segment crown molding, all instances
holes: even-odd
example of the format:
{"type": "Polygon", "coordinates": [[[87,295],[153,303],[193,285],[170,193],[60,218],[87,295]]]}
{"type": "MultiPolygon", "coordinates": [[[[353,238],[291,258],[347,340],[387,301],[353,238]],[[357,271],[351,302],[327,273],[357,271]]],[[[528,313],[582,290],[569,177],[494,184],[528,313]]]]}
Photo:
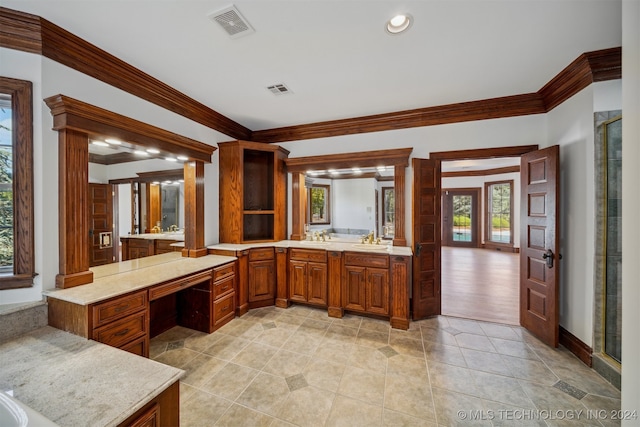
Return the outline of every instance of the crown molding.
{"type": "Polygon", "coordinates": [[[618,47],[583,53],[537,92],[489,99],[344,119],[253,131],[215,111],[114,56],[48,21],[38,16],[0,7],[0,46],[39,54],[190,119],[236,139],[267,143],[295,141],[463,122],[547,113],[592,83],[621,78],[622,48],[618,47]]]}

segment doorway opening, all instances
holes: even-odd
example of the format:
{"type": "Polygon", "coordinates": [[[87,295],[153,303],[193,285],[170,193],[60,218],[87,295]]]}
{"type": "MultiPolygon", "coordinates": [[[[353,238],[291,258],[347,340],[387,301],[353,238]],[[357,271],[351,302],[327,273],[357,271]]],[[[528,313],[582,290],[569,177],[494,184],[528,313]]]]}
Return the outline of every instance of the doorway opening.
{"type": "Polygon", "coordinates": [[[515,237],[519,229],[520,181],[520,156],[499,158],[442,161],[442,246],[441,250],[442,310],[443,315],[515,325],[520,323],[519,312],[519,238],[515,237]]]}

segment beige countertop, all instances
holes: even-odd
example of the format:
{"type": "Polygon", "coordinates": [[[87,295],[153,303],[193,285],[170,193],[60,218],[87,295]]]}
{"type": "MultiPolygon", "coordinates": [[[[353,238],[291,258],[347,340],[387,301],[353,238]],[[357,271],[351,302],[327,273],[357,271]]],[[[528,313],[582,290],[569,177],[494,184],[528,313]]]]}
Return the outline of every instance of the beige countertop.
{"type": "Polygon", "coordinates": [[[90,340],[47,326],[6,342],[0,345],[0,387],[3,391],[12,390],[15,398],[61,426],[115,426],[122,422],[178,380],[183,375],[184,371],[90,340]]]}
{"type": "Polygon", "coordinates": [[[157,240],[169,240],[184,241],[184,233],[177,233],[171,232],[173,233],[152,233],[136,234],[124,236],[121,236],[120,239],[134,239],[157,240]]]}
{"type": "Polygon", "coordinates": [[[332,239],[325,242],[319,242],[287,240],[272,242],[261,242],[241,244],[236,244],[224,243],[208,246],[209,249],[214,249],[234,251],[239,251],[262,247],[281,247],[294,248],[315,249],[344,252],[347,251],[393,255],[406,256],[412,256],[412,251],[410,247],[392,246],[390,241],[384,241],[379,245],[362,245],[356,240],[332,239]]]}
{"type": "Polygon", "coordinates": [[[91,268],[94,273],[94,279],[92,283],[66,289],[51,289],[43,292],[47,297],[54,298],[81,305],[87,305],[138,290],[187,275],[192,274],[222,265],[235,260],[237,258],[229,256],[209,255],[197,258],[183,258],[180,252],[171,252],[163,254],[91,268]]]}

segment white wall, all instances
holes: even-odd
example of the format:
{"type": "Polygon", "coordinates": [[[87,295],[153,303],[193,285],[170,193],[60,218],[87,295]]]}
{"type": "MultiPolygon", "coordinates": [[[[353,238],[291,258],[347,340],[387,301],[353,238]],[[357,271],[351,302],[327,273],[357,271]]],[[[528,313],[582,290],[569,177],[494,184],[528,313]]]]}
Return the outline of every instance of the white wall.
{"type": "Polygon", "coordinates": [[[485,225],[484,217],[486,197],[484,190],[485,183],[499,181],[513,180],[513,213],[512,217],[514,234],[513,239],[515,249],[520,247],[520,205],[521,201],[520,194],[520,173],[506,173],[488,176],[466,177],[454,177],[442,178],[442,188],[481,188],[481,193],[480,202],[481,216],[482,220],[480,221],[481,229],[481,242],[485,242],[485,225]]]}
{"type": "MultiPolygon", "coordinates": [[[[622,410],[640,411],[640,335],[637,330],[640,323],[640,281],[640,228],[637,223],[637,215],[640,210],[640,192],[638,188],[640,181],[640,101],[640,2],[636,0],[623,0],[622,7],[623,78],[622,82],[623,136],[622,196],[624,200],[622,210],[623,243],[622,284],[623,301],[622,318],[622,358],[623,362],[622,373],[622,410]]],[[[629,427],[638,425],[638,419],[623,420],[622,426],[629,427]]]]}

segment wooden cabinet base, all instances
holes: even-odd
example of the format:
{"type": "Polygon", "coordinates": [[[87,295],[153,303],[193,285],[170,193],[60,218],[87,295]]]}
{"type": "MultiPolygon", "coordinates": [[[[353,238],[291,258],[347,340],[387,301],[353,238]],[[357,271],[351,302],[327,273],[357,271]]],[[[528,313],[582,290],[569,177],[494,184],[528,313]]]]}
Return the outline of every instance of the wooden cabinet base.
{"type": "Polygon", "coordinates": [[[180,422],[179,409],[179,382],[177,381],[122,423],[117,427],[175,426],[179,426],[180,422]]]}
{"type": "Polygon", "coordinates": [[[340,307],[329,307],[328,310],[328,316],[331,317],[338,318],[342,318],[344,315],[344,309],[340,307]]]}

